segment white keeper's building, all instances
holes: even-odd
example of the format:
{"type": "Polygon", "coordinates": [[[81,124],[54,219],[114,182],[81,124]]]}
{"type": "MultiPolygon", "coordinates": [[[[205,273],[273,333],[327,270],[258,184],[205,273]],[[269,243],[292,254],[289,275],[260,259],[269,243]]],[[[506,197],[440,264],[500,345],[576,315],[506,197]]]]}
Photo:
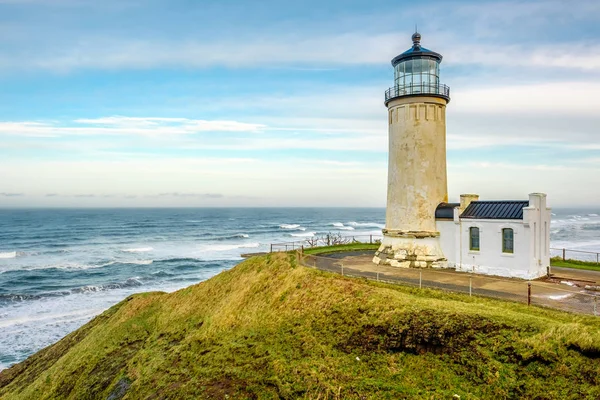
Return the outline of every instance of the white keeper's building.
{"type": "Polygon", "coordinates": [[[547,274],[549,265],[549,240],[551,212],[546,203],[546,195],[542,193],[531,193],[528,200],[492,201],[480,201],[477,195],[461,195],[460,203],[448,203],[446,160],[446,106],[450,100],[450,89],[439,81],[439,67],[443,56],[420,46],[421,35],[414,33],[412,48],[393,58],[395,85],[385,92],[385,103],[388,109],[389,135],[389,154],[386,220],[382,243],[373,260],[377,264],[382,264],[406,268],[452,268],[459,271],[527,279],[535,279],[547,274]]]}

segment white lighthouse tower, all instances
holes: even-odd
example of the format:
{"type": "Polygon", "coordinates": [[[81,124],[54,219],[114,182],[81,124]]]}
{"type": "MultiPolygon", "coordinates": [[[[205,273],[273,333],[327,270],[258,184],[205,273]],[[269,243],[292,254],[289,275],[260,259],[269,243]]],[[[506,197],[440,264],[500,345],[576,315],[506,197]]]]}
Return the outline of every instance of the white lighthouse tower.
{"type": "Polygon", "coordinates": [[[421,35],[416,33],[412,35],[413,47],[394,58],[392,62],[394,69],[394,86],[385,92],[385,103],[388,109],[389,137],[389,155],[386,224],[381,245],[373,260],[376,264],[385,264],[401,267],[446,267],[447,260],[443,253],[436,227],[435,211],[439,204],[448,202],[446,162],[446,129],[445,112],[449,97],[449,88],[439,81],[439,67],[443,56],[420,46],[421,35]]]}

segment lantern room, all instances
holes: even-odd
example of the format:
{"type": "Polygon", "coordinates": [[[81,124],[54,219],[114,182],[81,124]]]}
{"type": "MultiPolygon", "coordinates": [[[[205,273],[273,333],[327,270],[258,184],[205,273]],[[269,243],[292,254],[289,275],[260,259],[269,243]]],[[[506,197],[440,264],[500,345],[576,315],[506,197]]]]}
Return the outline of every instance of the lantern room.
{"type": "Polygon", "coordinates": [[[445,85],[440,84],[439,71],[439,67],[443,57],[440,54],[422,47],[420,43],[422,36],[418,33],[412,34],[413,47],[405,52],[399,55],[392,60],[392,64],[394,68],[394,86],[387,91],[385,98],[386,102],[394,98],[405,96],[420,95],[430,95],[442,97],[449,102],[449,88],[445,85]]]}

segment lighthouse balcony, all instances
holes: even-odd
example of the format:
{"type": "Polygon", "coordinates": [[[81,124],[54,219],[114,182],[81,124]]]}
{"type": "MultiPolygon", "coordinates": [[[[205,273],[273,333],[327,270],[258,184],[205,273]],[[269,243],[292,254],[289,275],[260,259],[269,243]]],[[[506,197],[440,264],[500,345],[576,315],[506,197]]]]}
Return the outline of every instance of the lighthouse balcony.
{"type": "Polygon", "coordinates": [[[407,96],[428,96],[441,97],[449,101],[450,99],[450,88],[446,85],[442,84],[420,83],[412,83],[414,84],[402,85],[397,85],[388,89],[385,93],[385,104],[394,99],[407,96]]]}

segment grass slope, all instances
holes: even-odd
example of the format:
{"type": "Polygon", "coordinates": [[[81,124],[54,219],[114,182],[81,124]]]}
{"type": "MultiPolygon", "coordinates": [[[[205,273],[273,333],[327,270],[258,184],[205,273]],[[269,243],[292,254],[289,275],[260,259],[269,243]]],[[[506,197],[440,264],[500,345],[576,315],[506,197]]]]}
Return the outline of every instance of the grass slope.
{"type": "Polygon", "coordinates": [[[564,260],[560,257],[554,257],[550,259],[551,266],[552,266],[577,269],[586,270],[596,271],[600,271],[600,265],[595,262],[583,261],[570,259],[564,260]]]}
{"type": "Polygon", "coordinates": [[[344,244],[328,246],[312,247],[308,247],[303,249],[304,253],[310,255],[329,254],[339,252],[370,250],[376,251],[380,247],[380,243],[347,243],[349,244],[344,244]]]}
{"type": "Polygon", "coordinates": [[[502,301],[388,285],[341,277],[296,265],[292,255],[278,254],[253,258],[211,279],[171,294],[150,293],[131,296],[55,344],[35,354],[26,361],[0,373],[0,399],[38,399],[59,398],[82,399],[140,399],[232,398],[389,399],[409,398],[448,399],[457,394],[462,399],[487,398],[600,399],[600,319],[574,315],[502,301]]]}

